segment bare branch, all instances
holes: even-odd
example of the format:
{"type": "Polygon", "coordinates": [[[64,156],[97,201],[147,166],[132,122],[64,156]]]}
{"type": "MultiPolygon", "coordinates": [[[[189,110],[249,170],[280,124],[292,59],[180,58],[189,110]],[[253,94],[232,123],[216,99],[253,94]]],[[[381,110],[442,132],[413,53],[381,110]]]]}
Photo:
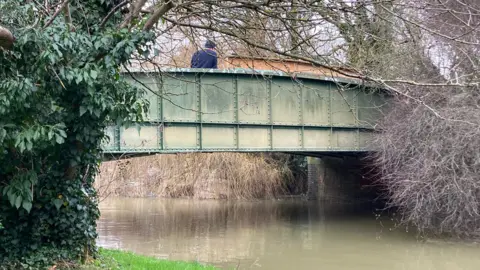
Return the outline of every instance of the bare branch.
{"type": "Polygon", "coordinates": [[[131,10],[123,22],[120,26],[120,28],[124,28],[129,26],[134,18],[137,18],[143,7],[146,5],[147,1],[148,0],[137,0],[136,2],[132,3],[132,7],[131,10]]]}
{"type": "Polygon", "coordinates": [[[127,5],[130,1],[131,0],[125,0],[114,7],[107,15],[102,21],[100,25],[100,28],[104,28],[103,27],[106,23],[115,13],[116,12],[123,7],[127,5]]]}
{"type": "Polygon", "coordinates": [[[45,24],[44,29],[50,26],[60,13],[62,11],[63,11],[68,4],[69,2],[69,0],[64,0],[61,5],[57,9],[48,22],[45,24]]]}
{"type": "Polygon", "coordinates": [[[147,31],[151,30],[161,17],[174,7],[174,5],[172,2],[172,0],[167,0],[167,2],[158,8],[153,11],[153,13],[149,19],[148,19],[143,28],[143,30],[147,31]]]}

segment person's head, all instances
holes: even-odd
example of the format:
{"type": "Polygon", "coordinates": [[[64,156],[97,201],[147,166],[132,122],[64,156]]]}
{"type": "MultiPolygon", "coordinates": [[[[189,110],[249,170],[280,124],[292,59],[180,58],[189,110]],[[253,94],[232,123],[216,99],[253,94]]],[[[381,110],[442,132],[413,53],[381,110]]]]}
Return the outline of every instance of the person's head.
{"type": "Polygon", "coordinates": [[[216,44],[212,41],[211,40],[207,40],[205,43],[205,48],[210,49],[214,49],[216,48],[216,44]]]}

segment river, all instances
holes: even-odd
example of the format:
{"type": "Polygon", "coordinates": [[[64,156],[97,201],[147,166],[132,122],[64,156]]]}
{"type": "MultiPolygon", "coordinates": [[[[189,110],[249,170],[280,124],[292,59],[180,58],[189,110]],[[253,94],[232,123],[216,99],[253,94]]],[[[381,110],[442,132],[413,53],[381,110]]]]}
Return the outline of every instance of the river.
{"type": "Polygon", "coordinates": [[[196,261],[217,266],[222,269],[292,269],[296,270],[309,269],[387,269],[391,270],[402,269],[414,270],[443,269],[480,269],[480,247],[474,244],[456,243],[449,243],[442,241],[425,241],[417,239],[414,234],[403,229],[394,229],[394,223],[390,218],[384,217],[379,218],[372,213],[359,215],[347,214],[338,209],[328,210],[321,207],[315,202],[293,201],[243,202],[182,200],[178,199],[110,198],[100,203],[101,217],[98,223],[99,246],[128,250],[141,254],[172,260],[196,261]]]}

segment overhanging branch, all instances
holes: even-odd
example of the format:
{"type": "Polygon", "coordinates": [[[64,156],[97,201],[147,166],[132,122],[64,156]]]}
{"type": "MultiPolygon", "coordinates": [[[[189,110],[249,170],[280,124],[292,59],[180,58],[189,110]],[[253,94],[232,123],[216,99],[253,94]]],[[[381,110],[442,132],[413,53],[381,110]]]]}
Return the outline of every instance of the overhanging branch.
{"type": "MultiPolygon", "coordinates": [[[[65,0],[65,2],[64,0],[58,9],[57,9],[50,19],[45,25],[43,28],[45,29],[45,28],[49,27],[58,16],[61,12],[62,10],[63,12],[69,3],[69,0],[65,0]]],[[[68,20],[67,18],[67,22],[68,24],[68,20]]]]}
{"type": "Polygon", "coordinates": [[[125,6],[131,1],[128,0],[126,0],[120,3],[112,9],[102,21],[100,25],[100,28],[102,28],[114,13],[120,9],[125,6]]]}
{"type": "Polygon", "coordinates": [[[152,15],[151,16],[147,21],[144,26],[143,30],[147,31],[151,30],[154,26],[164,14],[165,14],[171,9],[175,6],[174,5],[171,0],[168,0],[167,2],[157,9],[154,10],[152,15]]]}

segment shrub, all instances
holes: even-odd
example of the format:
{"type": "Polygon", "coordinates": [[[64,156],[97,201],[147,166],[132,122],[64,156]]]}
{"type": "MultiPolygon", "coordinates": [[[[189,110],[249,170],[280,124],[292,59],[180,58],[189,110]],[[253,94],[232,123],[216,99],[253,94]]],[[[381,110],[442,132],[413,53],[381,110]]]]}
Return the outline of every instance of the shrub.
{"type": "Polygon", "coordinates": [[[379,151],[372,156],[380,170],[379,180],[385,189],[391,206],[398,208],[404,223],[416,226],[420,231],[438,234],[446,233],[461,237],[480,236],[480,153],[477,149],[480,145],[480,99],[478,89],[456,94],[450,89],[440,92],[429,89],[420,89],[430,97],[425,102],[435,105],[435,113],[425,105],[398,99],[381,125],[381,130],[374,142],[379,151]]]}

